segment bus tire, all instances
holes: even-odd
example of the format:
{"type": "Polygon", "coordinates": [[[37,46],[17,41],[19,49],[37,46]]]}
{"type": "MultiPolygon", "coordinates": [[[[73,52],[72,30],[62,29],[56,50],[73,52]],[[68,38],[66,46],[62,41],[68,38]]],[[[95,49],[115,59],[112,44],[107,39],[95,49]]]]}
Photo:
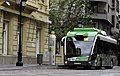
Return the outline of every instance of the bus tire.
{"type": "Polygon", "coordinates": [[[112,69],[113,67],[113,60],[110,61],[110,66],[106,66],[106,69],[112,69]]]}
{"type": "Polygon", "coordinates": [[[103,69],[102,62],[102,58],[100,58],[100,69],[103,69]]]}
{"type": "Polygon", "coordinates": [[[100,67],[102,67],[102,58],[100,58],[100,67]]]}

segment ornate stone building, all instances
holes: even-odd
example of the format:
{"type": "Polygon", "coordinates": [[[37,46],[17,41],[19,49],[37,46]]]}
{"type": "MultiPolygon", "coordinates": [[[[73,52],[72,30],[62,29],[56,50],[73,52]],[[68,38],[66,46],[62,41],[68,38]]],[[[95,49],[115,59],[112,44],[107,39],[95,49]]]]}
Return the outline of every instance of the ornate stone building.
{"type": "MultiPolygon", "coordinates": [[[[48,27],[50,22],[49,19],[49,0],[27,0],[26,5],[26,6],[22,12],[22,45],[23,63],[36,63],[37,60],[36,59],[37,54],[43,54],[44,60],[44,62],[48,62],[47,57],[46,59],[46,54],[48,50],[48,36],[49,38],[48,31],[48,27]]],[[[15,64],[17,61],[18,41],[19,39],[18,34],[19,36],[19,8],[17,3],[20,1],[18,0],[0,0],[0,64],[15,64]],[[8,3],[6,3],[6,1],[10,2],[8,3]]]]}
{"type": "Polygon", "coordinates": [[[93,27],[103,30],[107,32],[108,35],[109,33],[109,35],[114,32],[118,33],[120,28],[118,20],[119,20],[119,15],[118,17],[119,13],[119,0],[89,0],[91,5],[91,9],[92,13],[93,13],[91,17],[92,17],[93,27]]]}

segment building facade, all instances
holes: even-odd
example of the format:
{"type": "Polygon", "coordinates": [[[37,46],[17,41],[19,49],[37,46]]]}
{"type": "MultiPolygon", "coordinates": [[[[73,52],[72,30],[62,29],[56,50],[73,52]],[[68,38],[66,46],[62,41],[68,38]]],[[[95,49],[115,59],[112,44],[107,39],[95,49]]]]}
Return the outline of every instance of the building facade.
{"type": "Polygon", "coordinates": [[[118,17],[119,13],[119,0],[89,0],[91,5],[91,9],[92,15],[91,14],[92,19],[92,23],[93,27],[106,31],[108,35],[109,34],[110,35],[115,32],[119,32],[119,28],[120,28],[118,21],[119,19],[119,15],[118,17]]]}
{"type": "MultiPolygon", "coordinates": [[[[50,22],[49,19],[49,0],[27,0],[26,5],[26,7],[24,7],[24,10],[22,10],[22,45],[23,63],[35,63],[38,61],[36,60],[37,54],[43,54],[45,64],[46,63],[48,62],[46,54],[48,50],[48,36],[49,38],[48,31],[48,27],[50,22]]],[[[15,64],[17,61],[18,43],[19,37],[19,22],[20,24],[19,15],[19,9],[18,4],[20,0],[7,0],[9,3],[10,4],[6,3],[6,0],[0,0],[0,64],[15,64]]]]}
{"type": "MultiPolygon", "coordinates": [[[[107,34],[112,36],[119,33],[120,28],[119,21],[120,23],[119,16],[120,18],[119,13],[119,0],[85,0],[83,1],[88,1],[90,4],[91,15],[90,16],[92,25],[91,23],[90,27],[98,28],[98,29],[106,31],[107,34]]],[[[62,48],[64,48],[59,45],[62,45],[58,43],[57,46],[59,50],[60,48],[58,55],[56,55],[56,64],[63,64],[64,66],[64,57],[63,53],[64,55],[62,48]]]]}

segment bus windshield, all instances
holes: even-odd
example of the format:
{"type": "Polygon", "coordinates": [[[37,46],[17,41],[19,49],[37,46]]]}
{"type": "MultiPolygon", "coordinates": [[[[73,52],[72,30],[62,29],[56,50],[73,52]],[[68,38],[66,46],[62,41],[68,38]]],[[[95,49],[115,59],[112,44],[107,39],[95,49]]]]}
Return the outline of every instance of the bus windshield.
{"type": "Polygon", "coordinates": [[[91,51],[93,45],[94,37],[90,37],[86,40],[79,40],[74,37],[70,37],[72,38],[67,38],[66,43],[66,54],[71,56],[75,56],[80,55],[78,56],[83,55],[89,55],[91,51]]]}
{"type": "Polygon", "coordinates": [[[93,43],[94,42],[88,41],[74,41],[75,46],[76,50],[78,48],[82,49],[79,51],[81,51],[81,55],[89,55],[90,54],[93,43]]]}

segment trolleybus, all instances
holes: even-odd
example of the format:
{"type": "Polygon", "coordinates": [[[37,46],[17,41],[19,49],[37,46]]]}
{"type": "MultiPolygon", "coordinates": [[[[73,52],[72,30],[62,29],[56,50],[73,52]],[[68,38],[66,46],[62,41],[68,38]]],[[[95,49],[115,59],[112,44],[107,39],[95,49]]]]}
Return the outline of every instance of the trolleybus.
{"type": "Polygon", "coordinates": [[[85,67],[100,67],[111,68],[115,65],[117,65],[117,56],[116,58],[117,50],[117,41],[106,34],[106,32],[95,28],[74,28],[74,30],[68,32],[66,36],[62,38],[61,43],[63,54],[62,53],[63,57],[62,55],[63,63],[61,64],[67,66],[72,67],[76,66],[85,67]]]}

